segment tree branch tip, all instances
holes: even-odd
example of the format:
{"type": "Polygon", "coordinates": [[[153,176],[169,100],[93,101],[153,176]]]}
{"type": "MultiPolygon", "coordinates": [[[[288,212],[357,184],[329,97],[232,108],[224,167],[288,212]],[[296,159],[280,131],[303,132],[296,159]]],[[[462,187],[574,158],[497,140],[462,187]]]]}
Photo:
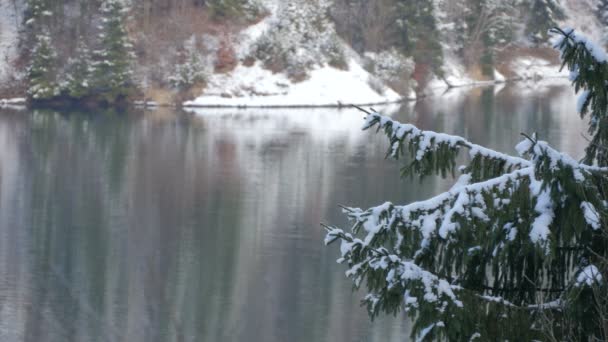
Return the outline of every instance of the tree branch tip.
{"type": "Polygon", "coordinates": [[[352,104],[351,107],[355,108],[362,112],[368,114],[366,115],[371,115],[372,113],[368,111],[361,107],[354,104],[352,104]]]}

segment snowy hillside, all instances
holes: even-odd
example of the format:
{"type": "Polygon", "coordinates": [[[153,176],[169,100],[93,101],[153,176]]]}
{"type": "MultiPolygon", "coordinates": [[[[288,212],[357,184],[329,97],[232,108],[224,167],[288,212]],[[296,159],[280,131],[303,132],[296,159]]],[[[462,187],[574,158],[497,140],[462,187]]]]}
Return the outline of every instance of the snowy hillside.
{"type": "MultiPolygon", "coordinates": [[[[330,41],[336,32],[335,22],[323,17],[325,27],[322,35],[314,32],[314,28],[306,26],[317,14],[306,7],[312,3],[324,10],[331,4],[327,1],[312,1],[294,0],[290,2],[269,1],[263,3],[270,13],[260,22],[242,31],[235,41],[237,54],[240,63],[230,72],[210,74],[203,92],[193,100],[184,102],[184,106],[332,106],[344,104],[364,104],[396,101],[415,98],[414,89],[416,82],[412,81],[409,89],[399,93],[369,67],[368,52],[357,53],[347,41],[341,38],[330,41]],[[249,56],[256,56],[261,44],[272,44],[267,41],[278,42],[279,48],[273,47],[269,56],[263,56],[254,62],[243,63],[249,56]],[[337,67],[329,61],[334,50],[343,55],[344,65],[337,67]],[[298,66],[296,70],[308,70],[303,77],[291,77],[294,72],[283,64],[298,66]],[[289,61],[277,61],[275,56],[283,53],[289,51],[289,61]]],[[[443,59],[442,66],[443,75],[433,75],[417,89],[419,94],[437,93],[451,87],[497,83],[513,80],[535,80],[568,77],[565,71],[560,72],[557,57],[549,48],[550,43],[532,44],[529,39],[524,18],[512,25],[513,35],[511,39],[517,48],[497,48],[494,54],[494,68],[490,75],[482,76],[477,69],[466,66],[462,51],[467,43],[460,40],[458,26],[466,28],[467,23],[461,19],[470,14],[462,1],[437,0],[435,4],[435,20],[441,33],[443,59]]],[[[601,24],[593,14],[597,6],[594,0],[570,0],[560,2],[566,17],[554,20],[556,24],[578,27],[593,39],[600,40],[602,33],[601,24]]],[[[507,3],[489,2],[491,8],[484,8],[491,20],[499,21],[504,14],[523,10],[507,3]]],[[[402,78],[410,77],[414,71],[413,65],[408,75],[402,78]]],[[[488,26],[489,31],[496,29],[488,26]]]]}
{"type": "Polygon", "coordinates": [[[339,106],[343,104],[372,104],[398,101],[403,97],[387,86],[381,84],[374,88],[372,84],[376,78],[363,68],[360,57],[336,35],[333,25],[324,15],[329,2],[322,1],[307,1],[295,0],[291,2],[265,1],[265,5],[269,12],[268,16],[259,23],[243,31],[235,41],[237,57],[241,61],[234,69],[226,73],[213,73],[208,79],[203,94],[195,99],[184,103],[186,107],[205,106],[339,106]],[[243,61],[253,55],[262,60],[249,65],[244,65],[243,61]],[[323,28],[318,30],[312,23],[312,19],[322,21],[323,28]],[[271,70],[276,63],[282,65],[282,70],[271,70]],[[337,59],[340,66],[332,65],[333,59],[337,59]],[[285,60],[278,60],[277,55],[285,55],[285,60]]]}
{"type": "MultiPolygon", "coordinates": [[[[217,0],[165,2],[106,0],[126,5],[125,12],[131,14],[116,22],[124,26],[123,46],[125,59],[111,65],[125,65],[133,80],[125,83],[125,98],[138,102],[195,107],[340,106],[344,105],[388,103],[442,92],[447,88],[498,83],[520,80],[538,80],[567,77],[566,72],[559,72],[558,54],[552,49],[547,29],[556,25],[573,27],[596,41],[608,43],[608,8],[600,7],[600,0],[494,0],[482,1],[460,0],[423,0],[411,1],[389,0],[352,1],[344,0],[217,0]]],[[[97,51],[100,45],[113,46],[103,31],[103,10],[94,2],[81,3],[41,0],[36,2],[0,0],[0,98],[32,96],[32,89],[48,89],[48,99],[76,99],[99,94],[104,87],[88,87],[99,82],[107,73],[89,74],[97,61],[86,52],[97,51]],[[31,78],[35,57],[44,62],[36,81],[31,78]],[[41,6],[36,12],[29,8],[35,3],[41,6]],[[48,49],[43,49],[42,40],[49,42],[48,49]],[[31,24],[21,26],[25,19],[31,24]]]]}
{"type": "Polygon", "coordinates": [[[213,74],[203,95],[192,101],[186,101],[183,105],[188,107],[201,106],[326,106],[333,106],[345,104],[371,104],[400,101],[401,96],[387,87],[382,95],[369,86],[369,80],[372,76],[359,65],[355,60],[351,60],[348,65],[348,70],[341,70],[326,66],[311,71],[308,80],[294,83],[283,74],[275,74],[263,68],[258,64],[248,67],[241,65],[228,74],[213,74]]]}

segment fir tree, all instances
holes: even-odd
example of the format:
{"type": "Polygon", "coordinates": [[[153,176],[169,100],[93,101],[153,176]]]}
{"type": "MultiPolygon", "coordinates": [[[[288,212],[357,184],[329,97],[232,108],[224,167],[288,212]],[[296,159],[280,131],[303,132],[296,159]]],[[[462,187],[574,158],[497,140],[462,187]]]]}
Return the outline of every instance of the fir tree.
{"type": "Polygon", "coordinates": [[[74,58],[70,58],[67,63],[65,80],[62,84],[62,89],[65,93],[65,94],[74,99],[80,99],[85,97],[91,95],[91,76],[93,69],[91,65],[91,54],[83,39],[81,38],[76,49],[74,58]]]}
{"type": "Polygon", "coordinates": [[[529,5],[530,11],[530,16],[527,25],[527,33],[530,39],[536,43],[546,42],[548,38],[548,30],[552,27],[556,26],[558,21],[565,19],[566,15],[564,10],[556,0],[531,0],[529,5]]]}
{"type": "Polygon", "coordinates": [[[196,84],[205,82],[207,75],[207,66],[211,64],[206,62],[196,47],[196,40],[193,36],[184,46],[184,50],[180,52],[179,57],[180,62],[176,64],[174,74],[168,78],[171,85],[182,90],[187,89],[196,84]]]}
{"type": "MultiPolygon", "coordinates": [[[[479,62],[484,75],[489,76],[493,76],[496,49],[504,46],[513,41],[517,27],[515,19],[517,0],[482,0],[475,3],[474,7],[468,17],[470,31],[469,32],[470,45],[478,47],[481,53],[479,60],[471,61],[471,56],[466,56],[469,63],[479,62]]],[[[465,54],[471,52],[475,53],[475,49],[464,50],[465,54]]]]}
{"type": "Polygon", "coordinates": [[[56,52],[53,47],[50,32],[49,19],[52,15],[49,0],[27,0],[24,15],[24,21],[25,33],[22,37],[23,57],[30,61],[27,70],[27,76],[28,86],[27,93],[31,100],[37,101],[50,99],[55,95],[57,88],[55,82],[55,76],[56,52]]]}
{"type": "Polygon", "coordinates": [[[443,56],[440,43],[440,39],[435,16],[434,2],[430,0],[398,0],[394,6],[395,20],[395,35],[397,38],[397,46],[400,47],[405,54],[413,57],[417,65],[428,65],[437,74],[442,74],[441,68],[443,61],[443,56]]]}
{"type": "Polygon", "coordinates": [[[31,61],[27,71],[27,78],[29,83],[28,88],[28,95],[33,101],[48,100],[55,96],[59,95],[59,89],[55,81],[56,73],[55,74],[56,53],[53,47],[50,36],[43,34],[38,34],[37,40],[31,53],[31,61]]]}
{"type": "Polygon", "coordinates": [[[230,17],[243,17],[248,20],[252,20],[259,17],[264,11],[264,7],[256,0],[209,0],[207,3],[213,17],[219,19],[230,17]]]}
{"type": "Polygon", "coordinates": [[[100,44],[100,49],[96,50],[93,55],[94,63],[94,92],[104,101],[112,103],[125,99],[132,93],[134,87],[133,76],[133,64],[134,54],[132,50],[133,46],[129,39],[125,24],[126,24],[128,10],[125,6],[124,0],[104,0],[100,8],[102,18],[101,33],[99,34],[100,44]]]}
{"type": "Polygon", "coordinates": [[[244,0],[210,0],[208,4],[213,16],[217,18],[221,17],[225,17],[237,15],[242,12],[244,0]]]}
{"type": "Polygon", "coordinates": [[[510,156],[475,144],[460,137],[421,130],[412,125],[400,123],[372,111],[367,113],[364,129],[376,128],[384,132],[391,142],[387,156],[395,158],[407,157],[410,163],[403,168],[403,174],[412,176],[447,175],[456,172],[456,157],[466,150],[470,159],[468,165],[458,168],[462,175],[451,189],[430,199],[401,206],[387,203],[369,209],[343,208],[353,224],[350,232],[327,225],[326,244],[340,241],[341,258],[337,261],[348,265],[347,276],[352,279],[356,288],[365,285],[369,292],[362,301],[373,318],[381,313],[395,314],[404,309],[415,322],[412,334],[419,340],[482,341],[579,340],[603,340],[607,339],[608,295],[608,103],[605,84],[608,80],[608,58],[602,50],[575,32],[554,29],[559,38],[556,44],[564,63],[572,72],[571,79],[576,90],[582,90],[578,110],[582,116],[589,115],[591,140],[582,162],[578,162],[554,149],[533,135],[525,137],[516,148],[520,156],[510,156]]]}
{"type": "Polygon", "coordinates": [[[48,20],[46,20],[52,16],[51,8],[49,0],[27,0],[26,5],[26,9],[24,13],[24,22],[26,27],[30,32],[37,33],[46,25],[48,20]]]}

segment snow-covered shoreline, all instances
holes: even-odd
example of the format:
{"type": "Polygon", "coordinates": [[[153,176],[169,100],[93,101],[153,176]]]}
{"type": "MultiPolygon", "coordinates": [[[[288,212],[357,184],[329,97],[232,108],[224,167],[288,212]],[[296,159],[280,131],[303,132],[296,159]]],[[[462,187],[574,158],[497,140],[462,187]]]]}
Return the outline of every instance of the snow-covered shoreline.
{"type": "MultiPolygon", "coordinates": [[[[312,103],[308,104],[303,103],[299,104],[292,104],[287,101],[283,103],[266,103],[260,102],[258,98],[250,103],[242,102],[244,99],[230,103],[229,98],[219,103],[214,103],[210,101],[200,102],[188,101],[183,103],[181,107],[185,109],[190,108],[224,108],[247,109],[254,109],[259,108],[266,109],[277,108],[275,109],[302,108],[341,108],[353,106],[373,106],[388,105],[397,103],[414,102],[428,97],[441,96],[445,93],[455,89],[466,89],[519,83],[526,84],[534,83],[541,86],[549,84],[560,83],[568,84],[569,79],[564,75],[540,78],[534,77],[524,78],[520,77],[508,79],[488,81],[473,81],[469,83],[461,83],[457,85],[435,87],[433,88],[429,87],[423,94],[413,98],[408,97],[387,101],[367,102],[363,101],[324,103],[316,104],[312,103]]],[[[159,106],[159,104],[155,104],[154,106],[159,106]]],[[[161,104],[160,106],[167,106],[161,104]]]]}
{"type": "MultiPolygon", "coordinates": [[[[149,109],[161,108],[192,109],[202,108],[217,109],[288,109],[343,108],[352,107],[353,105],[365,107],[393,105],[403,103],[414,102],[431,97],[440,97],[450,92],[458,89],[462,90],[512,84],[522,84],[522,86],[530,86],[530,84],[537,86],[542,86],[558,84],[569,84],[568,76],[561,75],[541,78],[534,77],[522,78],[521,77],[509,79],[489,81],[473,81],[469,83],[462,83],[450,86],[428,87],[424,93],[416,97],[401,98],[401,97],[385,101],[379,101],[371,102],[359,101],[347,102],[337,101],[333,103],[290,103],[288,100],[281,102],[284,98],[280,96],[273,97],[274,103],[265,103],[258,98],[250,103],[244,102],[244,98],[239,99],[240,101],[232,104],[228,101],[224,101],[220,103],[206,102],[197,103],[193,101],[187,101],[181,104],[165,103],[161,103],[154,101],[146,101],[138,100],[131,102],[135,107],[149,109]]],[[[0,109],[11,107],[27,107],[27,98],[19,97],[15,98],[0,99],[0,109]]]]}

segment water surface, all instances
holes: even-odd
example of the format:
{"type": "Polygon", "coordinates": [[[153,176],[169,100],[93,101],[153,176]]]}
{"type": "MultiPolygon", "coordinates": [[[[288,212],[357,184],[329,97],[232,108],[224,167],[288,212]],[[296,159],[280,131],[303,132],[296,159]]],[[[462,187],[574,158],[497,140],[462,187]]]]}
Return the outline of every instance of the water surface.
{"type": "MultiPolygon", "coordinates": [[[[363,116],[355,110],[223,110],[200,110],[190,113],[163,110],[131,113],[27,111],[4,109],[0,115],[0,341],[360,341],[405,341],[409,334],[409,323],[404,316],[378,318],[373,324],[358,303],[363,294],[351,292],[351,283],[344,276],[345,267],[336,263],[337,247],[325,248],[319,223],[346,224],[337,204],[367,207],[389,200],[401,204],[426,198],[449,186],[449,182],[430,178],[422,183],[398,179],[399,163],[383,160],[387,145],[382,136],[360,131],[363,116]]],[[[519,87],[464,90],[397,108],[384,108],[394,117],[426,128],[464,135],[471,140],[510,153],[521,138],[519,132],[538,132],[541,138],[577,157],[582,153],[584,125],[574,113],[574,95],[568,86],[519,87]]]]}

